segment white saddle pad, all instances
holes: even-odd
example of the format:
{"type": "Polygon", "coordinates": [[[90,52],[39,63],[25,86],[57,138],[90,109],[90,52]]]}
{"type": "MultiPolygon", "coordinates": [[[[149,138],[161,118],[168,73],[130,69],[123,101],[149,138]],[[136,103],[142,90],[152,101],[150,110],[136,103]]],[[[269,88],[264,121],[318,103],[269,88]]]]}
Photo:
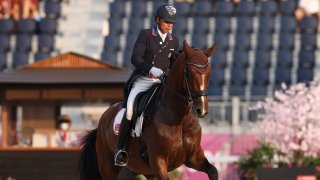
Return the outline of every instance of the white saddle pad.
{"type": "MultiPolygon", "coordinates": [[[[137,137],[141,136],[142,131],[143,119],[144,113],[142,113],[142,114],[137,120],[135,124],[134,129],[132,129],[131,134],[132,137],[137,137]]],[[[120,127],[121,122],[126,109],[124,108],[122,108],[117,114],[115,117],[113,126],[113,130],[116,135],[118,135],[120,127]]]]}

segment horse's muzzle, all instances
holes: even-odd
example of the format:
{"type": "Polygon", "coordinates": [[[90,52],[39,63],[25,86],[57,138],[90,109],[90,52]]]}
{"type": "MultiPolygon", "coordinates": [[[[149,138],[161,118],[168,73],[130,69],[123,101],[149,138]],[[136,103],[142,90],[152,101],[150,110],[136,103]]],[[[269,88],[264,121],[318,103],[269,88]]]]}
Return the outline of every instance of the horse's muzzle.
{"type": "Polygon", "coordinates": [[[196,115],[200,118],[202,118],[208,114],[208,106],[207,91],[198,91],[197,93],[197,97],[198,98],[194,99],[193,106],[193,110],[196,115]]]}
{"type": "Polygon", "coordinates": [[[208,110],[206,109],[209,109],[204,106],[194,106],[193,109],[194,113],[196,114],[198,118],[202,118],[206,116],[208,114],[208,110]]]}
{"type": "Polygon", "coordinates": [[[204,111],[201,109],[196,109],[195,111],[197,112],[195,112],[199,118],[201,118],[205,117],[208,113],[208,111],[204,111]]]}

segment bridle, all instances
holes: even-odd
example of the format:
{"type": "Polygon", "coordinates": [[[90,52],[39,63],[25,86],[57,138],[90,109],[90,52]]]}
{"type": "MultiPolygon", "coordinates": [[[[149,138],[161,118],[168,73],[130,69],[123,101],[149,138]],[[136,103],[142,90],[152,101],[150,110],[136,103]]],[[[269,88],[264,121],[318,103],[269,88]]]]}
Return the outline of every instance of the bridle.
{"type": "Polygon", "coordinates": [[[184,76],[187,92],[187,100],[191,103],[193,104],[193,100],[194,98],[198,98],[202,96],[208,96],[208,91],[204,90],[197,91],[193,92],[190,91],[189,82],[188,84],[188,79],[192,78],[190,74],[187,70],[187,66],[190,65],[194,66],[198,68],[203,68],[209,65],[209,61],[208,61],[204,64],[198,64],[187,61],[186,60],[184,71],[184,76]]]}
{"type": "MultiPolygon", "coordinates": [[[[192,77],[192,76],[187,69],[188,64],[189,65],[194,66],[198,68],[204,68],[209,65],[209,59],[206,63],[202,64],[199,64],[191,62],[187,60],[186,60],[184,64],[184,77],[183,77],[185,84],[186,88],[185,88],[187,92],[186,91],[187,96],[183,95],[182,94],[171,89],[165,84],[167,83],[162,83],[164,86],[164,88],[172,92],[176,95],[185,102],[181,103],[183,104],[187,103],[187,106],[189,106],[191,110],[191,108],[193,105],[194,98],[198,98],[204,96],[208,96],[208,91],[204,90],[197,91],[193,92],[191,92],[188,81],[189,80],[194,77],[192,77]]],[[[164,82],[164,80],[161,81],[164,82]]]]}

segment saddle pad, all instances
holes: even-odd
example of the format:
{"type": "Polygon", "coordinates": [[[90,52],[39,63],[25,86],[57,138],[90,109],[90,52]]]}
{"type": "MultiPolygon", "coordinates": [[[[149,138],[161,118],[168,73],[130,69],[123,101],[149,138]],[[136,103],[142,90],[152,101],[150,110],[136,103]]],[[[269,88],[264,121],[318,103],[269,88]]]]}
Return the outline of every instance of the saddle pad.
{"type": "MultiPolygon", "coordinates": [[[[135,121],[135,125],[133,129],[131,131],[131,136],[134,137],[138,137],[140,136],[142,132],[142,128],[143,122],[144,113],[143,112],[139,118],[135,121]]],[[[115,117],[113,126],[113,130],[116,135],[118,135],[120,127],[121,122],[123,118],[123,116],[126,111],[125,107],[124,109],[123,107],[117,114],[115,117]]]]}

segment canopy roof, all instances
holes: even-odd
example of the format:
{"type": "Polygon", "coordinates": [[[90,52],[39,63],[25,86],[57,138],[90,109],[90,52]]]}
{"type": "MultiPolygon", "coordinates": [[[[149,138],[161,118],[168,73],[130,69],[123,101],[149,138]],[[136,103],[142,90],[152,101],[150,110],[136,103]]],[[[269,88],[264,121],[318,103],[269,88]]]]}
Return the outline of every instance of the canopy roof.
{"type": "Polygon", "coordinates": [[[125,83],[127,80],[131,72],[117,66],[111,65],[95,59],[75,53],[71,52],[68,53],[45,59],[41,61],[11,70],[0,74],[0,84],[41,84],[52,84],[57,83],[61,84],[68,83],[68,84],[73,83],[125,83]]]}

